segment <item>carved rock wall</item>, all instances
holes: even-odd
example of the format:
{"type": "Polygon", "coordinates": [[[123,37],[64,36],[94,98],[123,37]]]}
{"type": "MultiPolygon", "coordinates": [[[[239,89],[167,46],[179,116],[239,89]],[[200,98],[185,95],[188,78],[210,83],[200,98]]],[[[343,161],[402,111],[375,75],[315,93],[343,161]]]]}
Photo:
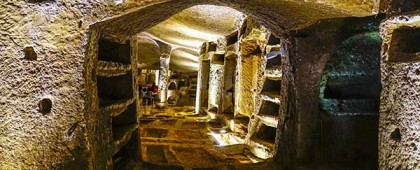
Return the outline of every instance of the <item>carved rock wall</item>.
{"type": "Polygon", "coordinates": [[[419,99],[420,83],[420,70],[418,41],[420,29],[420,15],[418,14],[396,16],[388,19],[382,23],[381,34],[383,40],[381,64],[381,76],[383,84],[381,98],[379,133],[379,163],[380,169],[420,169],[420,132],[420,103],[419,99]],[[410,55],[414,58],[405,57],[410,55]]]}
{"type": "Polygon", "coordinates": [[[222,64],[217,64],[211,63],[210,66],[209,85],[208,93],[209,95],[208,99],[209,105],[209,107],[207,108],[211,109],[215,107],[219,109],[220,109],[221,105],[221,101],[223,88],[224,78],[223,80],[224,74],[224,65],[222,64]]]}

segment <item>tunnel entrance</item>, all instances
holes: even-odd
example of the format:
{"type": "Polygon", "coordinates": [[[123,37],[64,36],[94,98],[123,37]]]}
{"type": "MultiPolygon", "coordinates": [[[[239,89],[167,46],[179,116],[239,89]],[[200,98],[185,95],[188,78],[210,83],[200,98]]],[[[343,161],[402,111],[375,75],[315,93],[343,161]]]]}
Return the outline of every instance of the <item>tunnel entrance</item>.
{"type": "Polygon", "coordinates": [[[351,37],[342,42],[327,62],[321,82],[320,99],[321,129],[321,141],[322,159],[326,167],[351,167],[357,169],[377,169],[377,164],[379,108],[381,87],[380,72],[380,61],[381,39],[378,31],[358,34],[351,37]]]}
{"type": "MultiPolygon", "coordinates": [[[[153,14],[155,7],[148,7],[95,24],[92,28],[88,48],[87,73],[101,76],[93,76],[91,82],[89,75],[87,86],[98,91],[87,104],[98,121],[89,125],[92,156],[92,163],[95,168],[131,168],[135,167],[167,169],[174,168],[195,169],[199,168],[256,169],[266,168],[268,159],[276,159],[276,153],[291,152],[291,160],[296,158],[296,148],[278,150],[278,145],[293,145],[288,142],[281,142],[280,138],[296,140],[288,135],[295,133],[295,127],[283,129],[285,120],[290,119],[282,107],[289,107],[283,95],[289,92],[283,80],[284,58],[288,58],[289,52],[287,47],[290,43],[282,33],[288,29],[300,29],[328,16],[322,7],[315,7],[310,4],[297,4],[301,7],[309,7],[320,14],[309,17],[300,13],[293,13],[283,18],[278,15],[267,15],[261,7],[253,8],[246,6],[240,8],[253,16],[248,17],[233,9],[219,6],[208,11],[208,17],[216,15],[211,22],[206,22],[199,18],[193,18],[200,22],[197,27],[180,22],[173,25],[172,21],[181,20],[186,23],[195,11],[186,9],[190,7],[205,11],[208,7],[191,3],[187,5],[179,2],[167,2],[156,5],[164,15],[160,15],[137,19],[133,19],[131,23],[125,23],[131,17],[153,14]],[[107,104],[103,104],[104,99],[118,100],[118,103],[111,103],[110,109],[119,110],[109,115],[103,111],[107,104]],[[280,132],[291,133],[286,135],[278,136],[280,132]],[[236,16],[229,18],[232,13],[240,13],[236,16]],[[143,88],[148,92],[143,94],[143,88]],[[277,23],[283,24],[280,28],[277,23]],[[95,53],[97,47],[99,52],[95,53]]],[[[338,90],[330,83],[325,93],[328,98],[340,97],[338,90]]],[[[284,3],[279,6],[294,6],[295,4],[284,3]]],[[[227,3],[222,5],[237,7],[236,4],[227,3]]]]}

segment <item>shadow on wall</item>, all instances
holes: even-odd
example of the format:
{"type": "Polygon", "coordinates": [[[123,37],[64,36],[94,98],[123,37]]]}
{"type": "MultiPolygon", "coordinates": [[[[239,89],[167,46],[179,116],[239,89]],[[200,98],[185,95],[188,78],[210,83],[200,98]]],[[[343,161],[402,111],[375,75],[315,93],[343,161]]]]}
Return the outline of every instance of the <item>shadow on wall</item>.
{"type": "Polygon", "coordinates": [[[378,31],[373,32],[367,32],[353,36],[344,41],[330,58],[326,66],[321,80],[320,89],[320,111],[322,119],[321,128],[321,158],[325,166],[334,168],[345,167],[360,169],[377,169],[378,149],[378,126],[380,95],[381,90],[380,71],[380,61],[381,39],[378,31]]]}

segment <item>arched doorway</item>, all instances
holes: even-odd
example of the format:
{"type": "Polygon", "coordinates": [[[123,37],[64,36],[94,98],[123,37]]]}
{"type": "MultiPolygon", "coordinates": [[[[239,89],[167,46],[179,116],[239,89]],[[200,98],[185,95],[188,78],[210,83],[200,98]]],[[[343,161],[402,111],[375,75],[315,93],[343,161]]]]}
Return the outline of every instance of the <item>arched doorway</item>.
{"type": "Polygon", "coordinates": [[[378,149],[378,138],[379,108],[381,87],[380,72],[380,52],[382,42],[378,31],[373,31],[355,35],[343,41],[327,62],[321,81],[320,90],[321,138],[321,155],[324,166],[333,168],[344,167],[349,167],[357,169],[377,169],[378,149]]]}
{"type": "MultiPolygon", "coordinates": [[[[95,57],[94,49],[98,47],[97,43],[101,36],[107,37],[121,41],[127,40],[131,36],[162,21],[172,15],[180,11],[197,4],[193,3],[177,2],[169,1],[143,8],[96,24],[91,27],[91,38],[89,42],[87,57],[87,63],[93,63],[92,65],[88,64],[85,71],[94,78],[95,72],[95,63],[97,59],[95,57]]],[[[275,34],[279,35],[286,30],[297,29],[307,26],[312,23],[324,18],[347,16],[333,9],[326,10],[326,9],[313,3],[280,2],[273,7],[280,6],[286,9],[291,8],[301,10],[309,8],[319,15],[307,16],[305,11],[297,12],[284,11],[271,9],[267,11],[267,6],[262,4],[257,6],[247,5],[244,1],[243,3],[233,4],[229,2],[222,2],[216,1],[211,4],[229,6],[240,10],[255,17],[264,25],[275,34]],[[266,12],[271,10],[273,13],[266,12]]],[[[276,143],[279,145],[285,145],[281,148],[290,148],[290,150],[285,150],[279,149],[277,153],[287,153],[289,157],[284,157],[286,162],[293,162],[290,167],[297,161],[296,157],[295,142],[276,143]]],[[[296,128],[288,128],[282,131],[282,135],[275,140],[279,141],[282,140],[286,141],[290,138],[295,138],[296,128]]],[[[92,102],[88,102],[90,113],[98,113],[98,108],[95,106],[92,107],[98,98],[94,96],[92,102]]],[[[100,155],[93,154],[93,165],[103,161],[100,155]]],[[[94,83],[97,81],[88,79],[87,87],[93,87],[89,90],[95,91],[94,83]]],[[[88,129],[93,131],[99,124],[89,124],[88,129]]],[[[99,142],[94,138],[93,133],[89,136],[92,143],[99,142]]],[[[284,115],[288,111],[281,109],[284,115]]],[[[289,88],[281,88],[287,92],[289,88]]],[[[285,125],[281,122],[279,128],[285,125]]],[[[91,149],[95,152],[102,153],[91,149]]],[[[108,153],[105,153],[105,158],[108,153]]],[[[284,105],[288,105],[286,102],[284,105]]],[[[101,137],[106,137],[106,135],[101,137]]]]}

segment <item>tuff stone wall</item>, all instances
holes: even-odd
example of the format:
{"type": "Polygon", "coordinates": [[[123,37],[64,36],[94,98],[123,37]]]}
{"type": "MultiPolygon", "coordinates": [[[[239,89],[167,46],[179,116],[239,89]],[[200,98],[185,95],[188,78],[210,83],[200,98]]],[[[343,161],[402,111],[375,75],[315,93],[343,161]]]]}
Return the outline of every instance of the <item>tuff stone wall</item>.
{"type": "Polygon", "coordinates": [[[84,67],[89,25],[97,21],[145,4],[146,3],[128,3],[117,7],[112,1],[100,0],[79,0],[69,1],[65,0],[34,2],[7,0],[0,3],[1,14],[0,43],[0,97],[0,109],[2,113],[0,121],[0,169],[56,169],[62,167],[86,167],[86,122],[84,112],[87,94],[85,90],[84,67]],[[43,99],[50,99],[52,103],[51,113],[40,113],[38,103],[43,99]],[[33,49],[32,56],[36,54],[36,58],[26,59],[23,48],[33,49]]]}
{"type": "MultiPolygon", "coordinates": [[[[95,42],[103,31],[118,34],[134,34],[167,18],[173,14],[194,4],[192,1],[134,0],[116,6],[112,0],[63,0],[36,2],[5,0],[0,5],[1,12],[0,47],[1,57],[0,68],[0,109],[3,113],[0,120],[0,169],[55,169],[72,165],[80,165],[85,166],[85,160],[75,160],[83,163],[72,163],[73,158],[82,158],[86,156],[86,136],[91,137],[99,134],[86,134],[87,124],[92,123],[100,118],[86,116],[95,102],[90,97],[95,91],[91,84],[84,83],[91,80],[92,72],[86,72],[94,67],[95,53],[87,53],[85,46],[91,51],[96,51],[95,42]],[[42,114],[38,111],[38,102],[45,98],[49,98],[52,102],[52,109],[50,113],[42,114]],[[87,46],[88,32],[89,26],[96,22],[111,17],[115,18],[91,27],[91,45],[87,46]],[[22,50],[27,47],[33,47],[37,59],[33,60],[35,55],[31,52],[30,60],[26,60],[22,50]],[[169,2],[159,6],[146,6],[158,2],[169,2]],[[130,13],[121,18],[114,17],[129,11],[130,13]]],[[[353,15],[359,16],[372,14],[370,11],[353,12],[348,10],[336,9],[323,3],[312,3],[277,1],[268,1],[255,7],[256,1],[242,1],[234,2],[222,1],[218,3],[211,1],[193,1],[199,3],[221,4],[236,7],[250,13],[257,14],[264,24],[277,32],[287,29],[302,28],[322,18],[339,17],[353,15]],[[270,11],[279,11],[282,13],[268,13],[265,9],[270,5],[270,11]],[[285,23],[284,27],[279,27],[277,23],[285,23]],[[306,11],[310,11],[315,15],[307,15],[306,11]],[[294,17],[281,17],[290,15],[294,17]],[[280,8],[288,10],[277,10],[280,8]]],[[[367,4],[368,9],[375,8],[367,4]]],[[[355,1],[359,5],[363,5],[355,1]]]]}
{"type": "Polygon", "coordinates": [[[416,14],[395,16],[388,19],[381,24],[381,35],[383,39],[381,63],[381,78],[383,84],[381,98],[379,133],[379,165],[380,169],[420,169],[420,150],[418,149],[420,146],[420,118],[420,104],[419,99],[420,83],[420,77],[419,48],[413,49],[407,49],[406,46],[418,46],[418,42],[420,23],[420,16],[418,12],[416,14]],[[406,35],[398,35],[398,30],[406,28],[414,31],[406,35]],[[413,58],[407,57],[412,56],[413,58]]]}
{"type": "Polygon", "coordinates": [[[224,78],[223,80],[224,68],[223,62],[221,63],[213,63],[213,60],[210,65],[209,81],[209,85],[208,94],[209,94],[208,99],[209,103],[208,107],[210,111],[213,107],[218,109],[218,113],[220,108],[221,110],[221,102],[223,95],[222,97],[224,78]]]}

